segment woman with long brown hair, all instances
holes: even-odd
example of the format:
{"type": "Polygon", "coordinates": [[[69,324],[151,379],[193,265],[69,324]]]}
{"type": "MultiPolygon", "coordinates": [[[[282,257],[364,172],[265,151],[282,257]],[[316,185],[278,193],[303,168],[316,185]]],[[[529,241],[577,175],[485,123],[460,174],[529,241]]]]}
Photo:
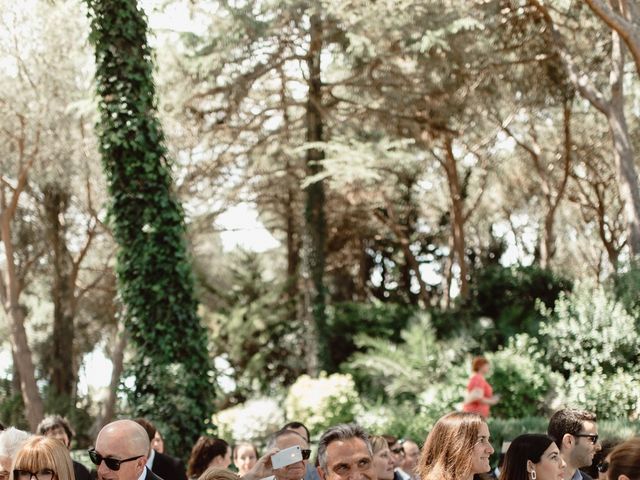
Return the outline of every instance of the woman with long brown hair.
{"type": "Polygon", "coordinates": [[[490,468],[489,458],[494,451],[490,443],[489,429],[483,417],[474,413],[454,412],[446,415],[438,420],[427,437],[418,464],[418,472],[421,480],[472,480],[474,475],[489,472],[490,468]]]}

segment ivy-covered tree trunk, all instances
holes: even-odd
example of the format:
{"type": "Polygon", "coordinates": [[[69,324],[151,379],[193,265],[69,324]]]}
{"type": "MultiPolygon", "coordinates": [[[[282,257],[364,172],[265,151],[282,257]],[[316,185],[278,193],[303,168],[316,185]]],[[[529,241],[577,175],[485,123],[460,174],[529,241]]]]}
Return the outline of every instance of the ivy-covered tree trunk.
{"type": "Polygon", "coordinates": [[[126,325],[134,355],[126,375],[135,377],[135,385],[128,393],[136,414],[149,417],[166,427],[165,435],[171,452],[185,457],[196,439],[203,431],[213,405],[213,374],[207,349],[207,336],[198,316],[192,274],[186,248],[183,211],[172,189],[169,161],[160,124],[157,118],[152,56],[146,37],[147,27],[145,15],[134,0],[87,0],[91,22],[91,40],[95,47],[97,87],[100,114],[99,131],[100,148],[111,199],[111,224],[119,246],[117,270],[120,292],[126,311],[126,325]]]}
{"type": "MultiPolygon", "coordinates": [[[[310,307],[316,332],[316,343],[319,369],[327,371],[332,371],[331,358],[327,341],[326,294],[324,282],[326,246],[326,219],[324,210],[325,196],[323,181],[315,181],[306,188],[305,203],[305,262],[311,280],[310,307]]],[[[322,90],[321,78],[322,26],[320,15],[316,13],[310,17],[310,44],[307,56],[308,74],[308,96],[306,110],[306,142],[319,142],[323,140],[323,121],[321,116],[322,90]]],[[[308,176],[316,175],[323,169],[319,162],[325,157],[322,150],[312,148],[307,151],[306,172],[308,176]]]]}

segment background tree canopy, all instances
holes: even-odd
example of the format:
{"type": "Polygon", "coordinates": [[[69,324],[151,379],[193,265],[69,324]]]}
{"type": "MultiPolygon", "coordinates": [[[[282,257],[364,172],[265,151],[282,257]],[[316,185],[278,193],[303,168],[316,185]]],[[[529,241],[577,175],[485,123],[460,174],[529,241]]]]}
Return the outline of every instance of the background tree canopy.
{"type": "Polygon", "coordinates": [[[630,420],[640,415],[638,272],[636,257],[640,250],[640,197],[637,175],[639,81],[634,36],[623,30],[637,24],[636,12],[626,12],[628,23],[608,23],[598,3],[488,0],[447,2],[338,0],[198,1],[70,0],[55,2],[1,0],[0,75],[4,88],[0,95],[0,255],[1,347],[0,421],[33,428],[46,411],[69,415],[79,432],[78,445],[89,444],[97,429],[116,415],[145,414],[160,425],[177,454],[185,454],[192,439],[207,429],[235,436],[244,407],[260,404],[278,418],[301,414],[320,429],[331,419],[357,419],[372,429],[424,435],[430,421],[460,403],[471,356],[484,352],[494,364],[493,383],[504,399],[493,412],[502,419],[544,415],[563,403],[594,409],[603,418],[630,420]],[[303,392],[327,390],[321,403],[307,403],[303,392]]]}

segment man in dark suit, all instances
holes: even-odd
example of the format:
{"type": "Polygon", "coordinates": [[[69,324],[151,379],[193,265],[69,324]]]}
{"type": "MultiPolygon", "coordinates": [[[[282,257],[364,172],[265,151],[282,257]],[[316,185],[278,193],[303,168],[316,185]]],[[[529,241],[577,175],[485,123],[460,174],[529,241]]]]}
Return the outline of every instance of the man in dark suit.
{"type": "MultiPolygon", "coordinates": [[[[151,471],[164,480],[187,480],[186,471],[184,464],[180,459],[158,452],[150,448],[147,462],[147,466],[151,471]]],[[[138,418],[134,420],[146,430],[151,445],[156,434],[156,428],[151,422],[143,418],[138,418]]]]}
{"type": "MultiPolygon", "coordinates": [[[[58,439],[69,449],[74,435],[74,432],[69,423],[65,418],[58,415],[51,415],[46,417],[41,421],[36,430],[37,434],[58,439]]],[[[90,474],[88,469],[80,463],[72,459],[75,480],[90,480],[90,474]]]]}
{"type": "Polygon", "coordinates": [[[131,420],[119,420],[108,424],[101,430],[97,437],[95,447],[89,450],[89,456],[97,468],[97,480],[163,480],[146,467],[147,458],[149,454],[150,444],[146,431],[138,424],[131,420]]]}

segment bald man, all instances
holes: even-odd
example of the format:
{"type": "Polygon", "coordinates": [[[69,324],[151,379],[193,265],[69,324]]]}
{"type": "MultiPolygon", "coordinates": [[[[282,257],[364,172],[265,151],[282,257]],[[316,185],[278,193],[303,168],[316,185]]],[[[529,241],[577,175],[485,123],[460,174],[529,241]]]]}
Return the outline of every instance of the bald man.
{"type": "Polygon", "coordinates": [[[145,467],[150,448],[149,438],[144,428],[132,420],[118,420],[107,425],[100,431],[96,440],[95,448],[89,451],[92,462],[97,466],[98,480],[163,480],[145,467]]]}

